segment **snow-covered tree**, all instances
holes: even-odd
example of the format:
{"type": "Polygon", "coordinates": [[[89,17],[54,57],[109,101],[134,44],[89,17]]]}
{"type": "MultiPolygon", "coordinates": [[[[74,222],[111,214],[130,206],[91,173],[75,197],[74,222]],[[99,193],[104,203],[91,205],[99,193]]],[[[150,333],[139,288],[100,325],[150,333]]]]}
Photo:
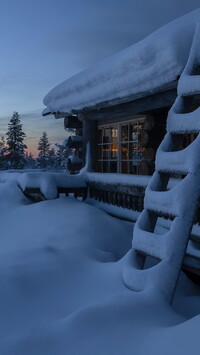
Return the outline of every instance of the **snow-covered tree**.
{"type": "Polygon", "coordinates": [[[56,157],[56,153],[54,148],[52,148],[49,150],[48,159],[48,169],[56,169],[57,167],[56,157]]]}
{"type": "Polygon", "coordinates": [[[47,134],[46,132],[42,132],[42,138],[41,136],[38,145],[38,150],[39,152],[37,160],[37,164],[38,168],[47,168],[49,164],[49,157],[50,145],[47,134]]]}
{"type": "Polygon", "coordinates": [[[0,169],[3,170],[7,168],[6,165],[6,149],[7,151],[6,146],[6,141],[4,136],[2,136],[0,140],[0,169]]]}
{"type": "Polygon", "coordinates": [[[64,140],[63,144],[59,144],[57,143],[55,144],[56,148],[56,167],[59,169],[66,169],[67,161],[68,156],[71,154],[71,149],[66,146],[66,142],[64,140]]]}
{"type": "Polygon", "coordinates": [[[27,148],[25,144],[24,143],[25,134],[22,129],[22,125],[20,121],[20,117],[18,113],[19,112],[14,112],[9,124],[8,125],[8,130],[6,134],[7,136],[7,152],[6,156],[7,164],[7,168],[19,169],[24,167],[25,165],[25,149],[27,148]]]}
{"type": "Polygon", "coordinates": [[[27,152],[26,157],[26,167],[29,168],[33,169],[36,168],[36,160],[34,158],[32,153],[30,151],[29,155],[27,152]]]}

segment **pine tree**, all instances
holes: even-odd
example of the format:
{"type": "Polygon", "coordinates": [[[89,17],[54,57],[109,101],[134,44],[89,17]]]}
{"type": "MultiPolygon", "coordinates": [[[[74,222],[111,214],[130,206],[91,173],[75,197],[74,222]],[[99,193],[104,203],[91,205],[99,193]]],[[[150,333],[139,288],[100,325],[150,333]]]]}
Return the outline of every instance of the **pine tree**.
{"type": "Polygon", "coordinates": [[[24,143],[25,134],[22,129],[22,125],[20,121],[20,117],[18,113],[19,112],[14,112],[9,124],[8,125],[8,130],[6,134],[7,136],[7,153],[6,157],[8,168],[19,169],[24,167],[25,165],[25,149],[27,148],[25,144],[24,143]]]}
{"type": "Polygon", "coordinates": [[[38,168],[48,168],[49,163],[48,158],[49,158],[50,144],[48,140],[48,137],[46,132],[42,132],[42,138],[41,136],[38,145],[38,150],[39,152],[37,160],[37,164],[38,168]]]}
{"type": "Polygon", "coordinates": [[[57,168],[56,163],[56,155],[55,150],[56,149],[52,148],[49,150],[48,159],[48,168],[51,169],[55,169],[57,168]]]}
{"type": "Polygon", "coordinates": [[[56,143],[55,145],[57,149],[56,150],[56,167],[59,169],[66,169],[67,164],[67,160],[68,156],[72,153],[70,147],[69,149],[67,145],[66,147],[66,142],[63,142],[63,144],[60,144],[56,143]]]}
{"type": "Polygon", "coordinates": [[[5,155],[7,150],[6,145],[6,141],[4,136],[2,136],[0,142],[0,170],[3,170],[7,168],[6,163],[6,155],[5,155]]]}
{"type": "Polygon", "coordinates": [[[30,151],[29,155],[27,152],[26,157],[26,167],[28,168],[35,169],[36,167],[36,160],[34,158],[32,153],[30,151]]]}

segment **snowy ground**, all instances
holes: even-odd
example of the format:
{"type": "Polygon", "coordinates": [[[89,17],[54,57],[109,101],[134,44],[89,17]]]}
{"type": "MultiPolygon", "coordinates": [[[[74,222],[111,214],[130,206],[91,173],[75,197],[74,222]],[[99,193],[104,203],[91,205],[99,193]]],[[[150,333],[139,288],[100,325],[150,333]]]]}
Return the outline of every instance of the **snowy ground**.
{"type": "Polygon", "coordinates": [[[126,288],[123,283],[122,274],[126,258],[126,253],[131,246],[132,232],[132,224],[115,219],[95,207],[70,198],[64,198],[33,204],[25,198],[15,181],[0,180],[0,294],[0,355],[116,355],[199,354],[200,342],[199,332],[200,326],[200,291],[182,273],[173,306],[167,305],[160,295],[154,291],[134,292],[126,288]]]}

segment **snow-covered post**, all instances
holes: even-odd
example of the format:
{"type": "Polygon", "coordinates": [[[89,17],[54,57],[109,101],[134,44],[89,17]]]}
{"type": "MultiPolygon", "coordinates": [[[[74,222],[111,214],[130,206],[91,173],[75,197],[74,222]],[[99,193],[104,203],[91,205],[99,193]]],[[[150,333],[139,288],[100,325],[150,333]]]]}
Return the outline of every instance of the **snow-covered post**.
{"type": "Polygon", "coordinates": [[[81,114],[81,117],[77,117],[83,121],[83,166],[87,165],[88,166],[90,171],[95,171],[95,169],[97,158],[97,141],[98,125],[98,121],[96,120],[89,120],[86,115],[81,114]],[[86,154],[87,146],[90,146],[90,154],[86,154]],[[90,159],[89,163],[88,160],[86,163],[86,159],[90,159]]]}

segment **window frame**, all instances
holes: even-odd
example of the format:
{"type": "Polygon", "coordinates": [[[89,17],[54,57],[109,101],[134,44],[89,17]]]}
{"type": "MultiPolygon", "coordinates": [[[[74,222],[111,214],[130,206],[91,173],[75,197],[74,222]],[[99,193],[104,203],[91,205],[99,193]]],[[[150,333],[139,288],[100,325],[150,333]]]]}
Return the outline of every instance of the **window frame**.
{"type": "MultiPolygon", "coordinates": [[[[137,125],[137,135],[139,135],[139,124],[143,123],[148,116],[146,115],[141,115],[128,120],[122,121],[115,123],[103,124],[98,126],[98,131],[102,130],[101,139],[101,143],[98,142],[98,155],[100,147],[109,146],[108,155],[108,159],[103,158],[103,149],[101,149],[101,157],[98,156],[98,163],[101,163],[101,172],[111,172],[111,162],[116,162],[117,164],[116,173],[123,173],[122,165],[123,161],[127,163],[127,174],[139,174],[139,165],[141,164],[136,165],[136,172],[131,172],[130,163],[134,160],[130,158],[130,150],[131,145],[135,144],[136,142],[130,138],[130,128],[133,124],[137,125]],[[110,146],[113,144],[117,144],[117,153],[115,159],[111,158],[111,153],[110,146]],[[128,151],[128,159],[122,158],[122,145],[127,143],[128,151]],[[122,130],[123,126],[128,126],[127,141],[122,141],[122,130]],[[111,135],[112,129],[117,129],[118,132],[117,137],[117,142],[112,142],[111,135]],[[104,142],[104,129],[109,129],[109,142],[104,142]],[[108,171],[104,171],[103,164],[108,163],[108,171]]],[[[139,149],[139,140],[137,146],[139,149]]],[[[142,161],[142,159],[137,161],[142,161]]]]}

